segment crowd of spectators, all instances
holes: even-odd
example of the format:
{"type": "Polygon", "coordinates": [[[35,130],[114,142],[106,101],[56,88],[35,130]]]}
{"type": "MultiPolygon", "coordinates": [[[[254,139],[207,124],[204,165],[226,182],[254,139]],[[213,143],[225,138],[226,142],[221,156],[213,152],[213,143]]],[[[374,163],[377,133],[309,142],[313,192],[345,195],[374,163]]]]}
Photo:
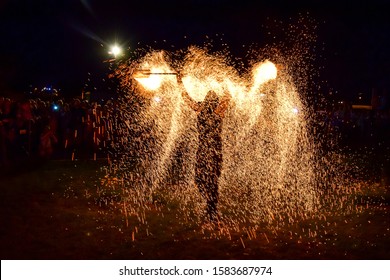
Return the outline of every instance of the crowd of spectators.
{"type": "Polygon", "coordinates": [[[331,110],[319,112],[317,122],[321,123],[324,136],[327,134],[335,139],[338,139],[337,144],[342,147],[353,148],[367,148],[380,150],[390,146],[390,110],[383,108],[374,108],[370,105],[358,106],[360,105],[352,105],[349,103],[343,102],[331,110]]]}
{"type": "Polygon", "coordinates": [[[0,97],[0,167],[29,159],[48,159],[52,158],[59,159],[94,159],[103,156],[104,147],[110,144],[111,138],[110,132],[112,127],[109,117],[115,109],[115,101],[109,100],[103,104],[75,98],[71,100],[59,99],[55,101],[50,101],[38,98],[33,98],[19,101],[8,98],[0,97]]]}

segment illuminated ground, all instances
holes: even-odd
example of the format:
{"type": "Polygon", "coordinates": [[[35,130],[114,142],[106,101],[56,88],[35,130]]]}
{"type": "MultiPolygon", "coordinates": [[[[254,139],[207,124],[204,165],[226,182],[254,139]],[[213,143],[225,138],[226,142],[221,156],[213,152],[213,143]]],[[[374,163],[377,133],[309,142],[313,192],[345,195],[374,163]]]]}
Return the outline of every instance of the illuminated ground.
{"type": "Polygon", "coordinates": [[[248,235],[248,232],[232,233],[231,240],[226,237],[210,238],[210,233],[201,234],[199,225],[176,225],[174,205],[170,211],[162,210],[165,215],[150,213],[149,224],[149,237],[142,228],[133,238],[131,227],[134,221],[130,219],[128,228],[123,215],[107,206],[97,204],[96,187],[100,181],[100,168],[104,163],[90,162],[52,161],[38,166],[24,168],[7,174],[1,172],[1,206],[0,251],[1,259],[390,259],[390,245],[389,192],[380,186],[378,190],[362,193],[358,199],[364,203],[369,202],[360,214],[328,218],[326,222],[308,221],[286,227],[284,231],[274,233],[260,228],[248,235]],[[318,225],[328,225],[326,230],[317,230],[325,236],[308,237],[305,231],[315,231],[318,225]],[[300,238],[295,233],[300,233],[304,237],[300,238]]]}

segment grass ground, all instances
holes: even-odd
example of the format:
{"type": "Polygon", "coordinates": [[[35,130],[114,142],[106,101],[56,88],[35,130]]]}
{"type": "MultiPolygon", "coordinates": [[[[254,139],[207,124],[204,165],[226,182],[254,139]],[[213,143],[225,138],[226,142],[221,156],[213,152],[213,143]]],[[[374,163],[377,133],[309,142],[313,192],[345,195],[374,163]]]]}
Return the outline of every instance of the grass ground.
{"type": "Polygon", "coordinates": [[[318,217],[283,228],[276,232],[266,228],[258,228],[253,231],[234,232],[230,236],[207,233],[202,234],[200,226],[195,224],[179,224],[176,219],[177,213],[175,209],[149,213],[148,231],[135,227],[137,221],[130,219],[128,227],[123,214],[109,206],[96,204],[96,188],[100,183],[102,162],[87,161],[83,162],[71,161],[50,161],[42,164],[28,164],[16,171],[8,170],[0,173],[0,202],[1,206],[0,251],[1,259],[390,259],[390,236],[389,195],[388,188],[376,183],[356,197],[357,204],[364,204],[359,213],[329,216],[326,221],[318,217]]]}

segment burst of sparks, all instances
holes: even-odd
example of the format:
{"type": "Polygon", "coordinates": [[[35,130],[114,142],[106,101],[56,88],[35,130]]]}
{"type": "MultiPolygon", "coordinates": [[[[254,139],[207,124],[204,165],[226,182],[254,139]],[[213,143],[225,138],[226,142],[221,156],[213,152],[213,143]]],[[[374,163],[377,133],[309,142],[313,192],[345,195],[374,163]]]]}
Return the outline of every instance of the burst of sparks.
{"type": "MultiPolygon", "coordinates": [[[[297,88],[302,88],[284,67],[279,70],[270,60],[260,61],[247,71],[253,75],[242,76],[227,62],[228,58],[222,55],[209,54],[202,49],[191,47],[182,61],[176,61],[164,52],[153,50],[133,64],[119,69],[123,87],[130,90],[123,96],[120,115],[111,120],[116,131],[116,164],[110,167],[110,172],[120,179],[107,185],[117,189],[119,181],[124,194],[126,219],[131,215],[136,216],[140,224],[147,225],[147,211],[168,201],[174,202],[182,212],[184,222],[201,220],[206,203],[194,185],[196,154],[198,143],[196,121],[197,115],[184,103],[181,92],[185,89],[195,101],[202,101],[209,90],[215,91],[221,97],[228,91],[232,99],[224,120],[222,133],[223,145],[223,165],[219,183],[220,198],[218,206],[224,225],[231,229],[246,223],[257,225],[263,223],[270,225],[276,232],[280,227],[313,217],[321,207],[321,200],[333,207],[341,205],[327,198],[330,191],[318,188],[318,181],[323,179],[320,170],[321,163],[317,161],[315,147],[309,133],[307,122],[308,114],[297,88]],[[174,75],[134,75],[132,69],[146,69],[151,73],[174,73],[178,68],[182,70],[184,88],[180,87],[174,75]]],[[[313,238],[317,236],[317,231],[307,233],[313,238]]]]}

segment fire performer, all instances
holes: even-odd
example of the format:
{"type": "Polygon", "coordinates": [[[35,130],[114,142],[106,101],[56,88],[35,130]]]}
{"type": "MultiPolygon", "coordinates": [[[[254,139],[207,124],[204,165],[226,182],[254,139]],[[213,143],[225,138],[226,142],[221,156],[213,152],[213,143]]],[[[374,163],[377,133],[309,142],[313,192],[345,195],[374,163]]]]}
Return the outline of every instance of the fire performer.
{"type": "MultiPolygon", "coordinates": [[[[231,99],[231,94],[227,92],[221,99],[215,92],[210,90],[202,102],[197,102],[193,100],[183,86],[182,96],[187,105],[197,113],[197,126],[199,143],[196,155],[196,159],[195,182],[201,194],[206,200],[207,204],[206,209],[206,214],[211,222],[218,222],[218,214],[217,207],[219,195],[218,188],[218,181],[221,173],[222,163],[222,140],[221,136],[222,130],[222,122],[231,99]]],[[[182,78],[180,74],[176,74],[179,85],[182,85],[182,78]]]]}

